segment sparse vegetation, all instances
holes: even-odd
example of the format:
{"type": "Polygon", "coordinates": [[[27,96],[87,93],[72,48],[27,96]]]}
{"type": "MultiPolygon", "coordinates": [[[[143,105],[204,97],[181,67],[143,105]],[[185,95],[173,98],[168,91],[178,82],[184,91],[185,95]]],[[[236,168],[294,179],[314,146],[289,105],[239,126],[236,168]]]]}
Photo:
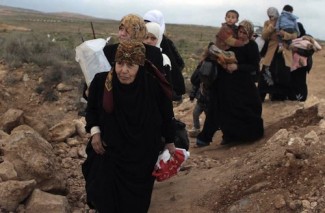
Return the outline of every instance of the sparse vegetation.
{"type": "MultiPolygon", "coordinates": [[[[58,64],[67,63],[71,64],[72,69],[76,69],[80,66],[74,60],[75,53],[74,50],[76,46],[82,43],[82,39],[87,40],[94,39],[90,23],[93,22],[96,38],[104,38],[111,37],[110,43],[118,42],[116,37],[119,21],[111,20],[98,19],[82,16],[78,17],[65,14],[55,14],[31,13],[29,11],[21,11],[11,16],[3,16],[3,20],[9,25],[31,29],[31,32],[26,32],[6,31],[0,30],[0,44],[5,47],[0,53],[0,57],[5,59],[8,65],[12,68],[21,66],[25,63],[34,63],[41,67],[53,66],[58,64]]],[[[213,27],[190,25],[167,24],[166,29],[166,33],[174,42],[183,58],[186,63],[184,71],[189,75],[195,68],[202,50],[209,42],[213,40],[218,28],[213,27]]]]}

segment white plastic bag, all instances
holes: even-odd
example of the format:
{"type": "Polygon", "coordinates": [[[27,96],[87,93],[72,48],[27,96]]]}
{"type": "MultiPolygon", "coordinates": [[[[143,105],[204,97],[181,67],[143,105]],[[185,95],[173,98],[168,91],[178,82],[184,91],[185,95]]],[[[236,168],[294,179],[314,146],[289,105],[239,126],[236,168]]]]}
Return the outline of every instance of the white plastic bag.
{"type": "Polygon", "coordinates": [[[89,86],[96,73],[102,72],[109,71],[111,70],[111,66],[108,61],[105,55],[104,54],[103,49],[108,41],[109,41],[110,37],[106,40],[101,38],[98,39],[88,40],[77,46],[75,50],[76,52],[75,60],[79,63],[81,68],[84,75],[87,86],[89,86]]]}

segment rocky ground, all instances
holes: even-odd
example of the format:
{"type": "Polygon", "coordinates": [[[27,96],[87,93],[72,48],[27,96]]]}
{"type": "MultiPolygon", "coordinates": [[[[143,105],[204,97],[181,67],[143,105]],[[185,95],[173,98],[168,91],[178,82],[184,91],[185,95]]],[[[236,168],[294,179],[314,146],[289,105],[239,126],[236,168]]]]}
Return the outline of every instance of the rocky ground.
{"type": "MultiPolygon", "coordinates": [[[[149,213],[172,212],[196,212],[200,213],[219,212],[325,212],[325,120],[325,91],[324,86],[325,74],[324,70],[325,66],[324,60],[325,54],[324,50],[314,55],[314,66],[308,77],[309,97],[307,101],[303,103],[289,101],[279,102],[272,102],[267,99],[263,105],[263,117],[265,124],[265,135],[261,140],[250,144],[230,146],[220,146],[221,132],[216,132],[212,145],[202,148],[194,148],[194,139],[191,138],[190,157],[179,174],[163,182],[156,182],[149,213]]],[[[0,117],[9,109],[18,109],[23,111],[25,116],[42,121],[49,129],[64,120],[83,119],[77,114],[84,108],[80,102],[80,88],[76,85],[82,81],[76,79],[71,81],[71,85],[61,85],[49,88],[59,97],[57,101],[45,101],[44,94],[35,92],[42,81],[42,72],[32,72],[30,65],[14,70],[7,70],[4,62],[0,67],[0,117]]],[[[48,140],[54,148],[54,152],[61,160],[62,171],[67,177],[68,192],[66,196],[73,212],[82,212],[86,209],[85,202],[84,183],[81,173],[81,165],[84,160],[82,152],[71,154],[72,144],[65,146],[61,143],[53,142],[49,136],[48,140]]],[[[186,97],[182,104],[174,108],[176,116],[187,124],[187,129],[192,127],[192,112],[194,105],[186,97]]],[[[75,134],[74,138],[78,141],[77,146],[80,152],[84,147],[88,139],[75,134]]],[[[23,212],[24,206],[18,211],[23,212]]]]}

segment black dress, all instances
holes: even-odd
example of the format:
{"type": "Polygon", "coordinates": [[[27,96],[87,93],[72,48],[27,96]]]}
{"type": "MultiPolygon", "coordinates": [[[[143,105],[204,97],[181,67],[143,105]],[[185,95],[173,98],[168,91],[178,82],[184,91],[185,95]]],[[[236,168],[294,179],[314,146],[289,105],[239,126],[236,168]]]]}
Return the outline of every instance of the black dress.
{"type": "Polygon", "coordinates": [[[172,69],[171,72],[171,78],[172,86],[176,96],[180,96],[184,94],[185,94],[185,83],[184,78],[182,72],[185,66],[185,64],[182,58],[174,44],[169,38],[164,35],[161,44],[162,52],[168,56],[171,62],[172,69]]]}
{"type": "Polygon", "coordinates": [[[211,142],[214,133],[220,128],[223,134],[223,139],[227,142],[243,142],[256,140],[262,137],[264,133],[263,120],[261,116],[262,112],[262,103],[260,99],[258,91],[254,82],[255,76],[259,69],[259,54],[257,45],[254,41],[250,41],[248,44],[242,47],[235,47],[228,49],[234,51],[238,62],[238,69],[231,74],[218,65],[219,71],[218,76],[209,93],[210,97],[207,115],[202,132],[198,135],[198,139],[207,143],[211,142]]]}
{"type": "Polygon", "coordinates": [[[282,101],[290,99],[292,93],[291,89],[291,74],[290,67],[285,66],[285,61],[282,52],[278,52],[276,49],[270,66],[263,66],[259,79],[258,84],[258,88],[260,95],[262,101],[264,101],[266,94],[269,93],[271,101],[282,101]]]}
{"type": "Polygon", "coordinates": [[[173,112],[172,103],[164,94],[156,78],[150,73],[146,71],[144,67],[141,67],[134,82],[129,85],[124,85],[119,82],[114,70],[113,73],[113,91],[114,109],[111,113],[107,113],[103,108],[103,94],[104,86],[107,73],[98,73],[94,78],[90,86],[86,117],[87,124],[85,129],[89,132],[93,126],[99,126],[101,130],[101,138],[107,145],[105,155],[97,155],[94,151],[89,143],[86,151],[88,156],[82,167],[83,172],[86,182],[87,201],[89,205],[95,208],[102,213],[127,213],[131,212],[140,213],[147,213],[150,203],[152,190],[155,178],[151,175],[159,153],[163,146],[161,137],[165,137],[166,143],[173,142],[175,135],[175,129],[173,121],[173,112]]]}

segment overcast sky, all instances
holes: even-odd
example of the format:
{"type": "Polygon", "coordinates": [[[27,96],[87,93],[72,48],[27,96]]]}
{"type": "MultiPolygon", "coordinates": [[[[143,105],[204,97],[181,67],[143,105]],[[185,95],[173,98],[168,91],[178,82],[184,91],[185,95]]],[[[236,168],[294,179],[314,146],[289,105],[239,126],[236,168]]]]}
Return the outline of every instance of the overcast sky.
{"type": "Polygon", "coordinates": [[[280,12],[285,4],[291,4],[294,8],[294,14],[299,17],[299,21],[303,24],[308,34],[320,39],[325,39],[325,31],[322,23],[325,19],[325,0],[232,0],[0,0],[0,5],[4,5],[32,9],[44,12],[71,12],[84,14],[100,18],[105,18],[119,20],[125,15],[131,13],[135,13],[143,16],[148,10],[155,9],[159,9],[164,15],[166,23],[190,24],[205,25],[219,27],[224,20],[225,12],[230,9],[234,9],[238,11],[240,15],[239,20],[247,19],[257,24],[262,25],[267,18],[266,11],[268,7],[273,6],[277,8],[280,12]]]}

